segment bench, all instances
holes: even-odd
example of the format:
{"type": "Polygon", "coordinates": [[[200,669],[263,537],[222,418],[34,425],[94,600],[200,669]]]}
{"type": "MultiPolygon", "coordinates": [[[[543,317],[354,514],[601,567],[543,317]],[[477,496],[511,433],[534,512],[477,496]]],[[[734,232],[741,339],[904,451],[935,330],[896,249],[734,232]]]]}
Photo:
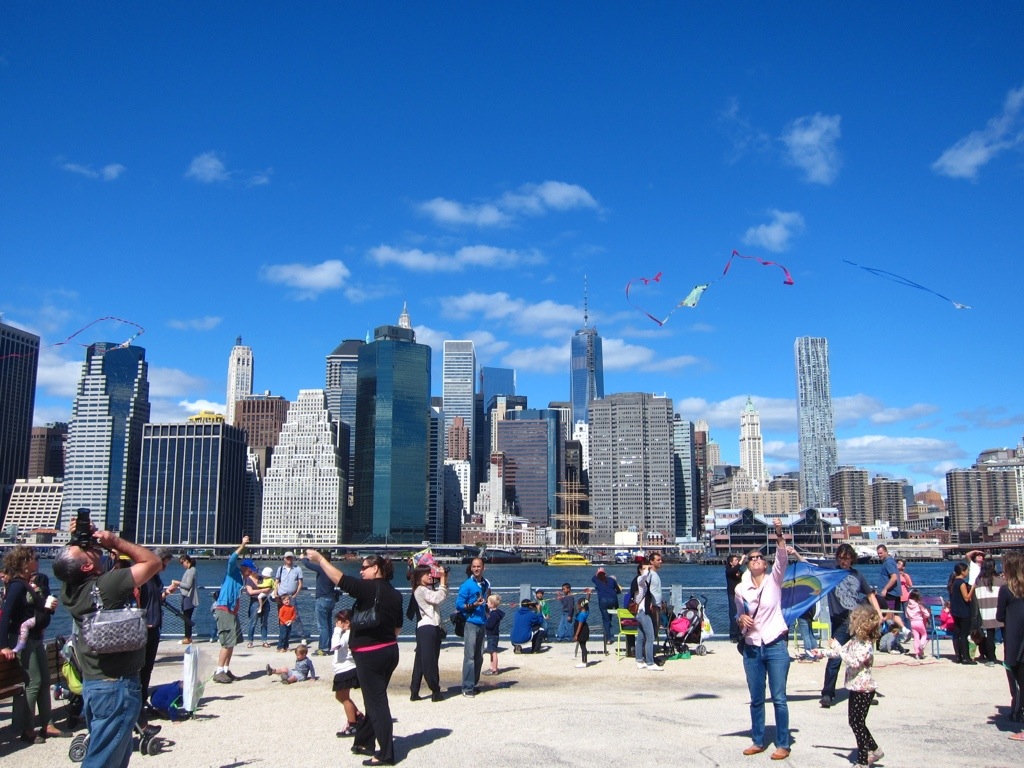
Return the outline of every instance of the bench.
{"type": "Polygon", "coordinates": [[[25,695],[26,681],[26,675],[18,658],[8,660],[0,657],[0,700],[11,699],[25,695]]]}

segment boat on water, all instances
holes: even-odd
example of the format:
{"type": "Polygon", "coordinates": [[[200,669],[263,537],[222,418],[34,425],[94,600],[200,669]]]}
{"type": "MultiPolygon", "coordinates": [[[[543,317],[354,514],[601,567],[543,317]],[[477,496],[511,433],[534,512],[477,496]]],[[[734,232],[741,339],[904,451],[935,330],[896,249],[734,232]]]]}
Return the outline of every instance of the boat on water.
{"type": "Polygon", "coordinates": [[[557,552],[546,559],[545,563],[550,566],[589,566],[592,564],[589,558],[581,553],[565,550],[557,552]]]}
{"type": "Polygon", "coordinates": [[[485,564],[491,565],[518,564],[523,562],[523,557],[521,553],[513,549],[487,548],[482,548],[478,555],[468,555],[463,558],[463,563],[468,564],[477,557],[482,558],[485,564]]]}

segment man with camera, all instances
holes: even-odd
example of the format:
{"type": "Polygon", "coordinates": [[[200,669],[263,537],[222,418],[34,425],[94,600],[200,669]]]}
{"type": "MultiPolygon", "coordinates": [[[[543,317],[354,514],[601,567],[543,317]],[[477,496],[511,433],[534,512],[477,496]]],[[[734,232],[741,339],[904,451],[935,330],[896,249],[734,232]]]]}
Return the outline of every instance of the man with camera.
{"type": "Polygon", "coordinates": [[[98,653],[82,640],[82,620],[97,610],[91,591],[96,587],[105,610],[121,608],[133,599],[135,590],[159,572],[163,564],[154,553],[109,531],[97,531],[89,520],[89,510],[82,508],[70,525],[71,543],[59,552],[53,566],[53,574],[62,581],[61,601],[76,622],[79,638],[76,647],[83,677],[83,711],[89,734],[88,748],[83,764],[84,768],[123,768],[128,765],[132,749],[132,729],[140,714],[142,704],[139,674],[145,660],[145,645],[130,652],[98,653]],[[130,557],[134,563],[131,567],[103,572],[101,565],[104,550],[115,550],[130,557]]]}

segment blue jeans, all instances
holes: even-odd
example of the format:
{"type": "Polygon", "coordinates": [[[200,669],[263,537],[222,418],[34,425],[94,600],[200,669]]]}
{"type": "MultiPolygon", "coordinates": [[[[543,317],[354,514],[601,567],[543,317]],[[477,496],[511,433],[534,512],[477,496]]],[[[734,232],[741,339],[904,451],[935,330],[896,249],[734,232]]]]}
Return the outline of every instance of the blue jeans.
{"type": "Polygon", "coordinates": [[[636,614],[636,618],[638,623],[638,633],[635,643],[635,658],[638,663],[644,663],[650,665],[654,663],[654,627],[652,618],[646,612],[641,611],[636,614]]]}
{"type": "Polygon", "coordinates": [[[560,621],[556,634],[556,640],[561,641],[567,641],[572,639],[573,635],[573,621],[570,615],[563,614],[560,621]]]}
{"type": "Polygon", "coordinates": [[[479,682],[483,661],[483,647],[485,632],[484,625],[466,621],[464,635],[464,655],[462,679],[462,691],[467,692],[472,692],[479,682]]]}
{"type": "Polygon", "coordinates": [[[764,646],[744,644],[743,664],[750,697],[751,727],[752,743],[758,746],[765,746],[765,683],[766,675],[773,703],[776,728],[775,743],[778,748],[791,749],[791,740],[786,689],[790,661],[785,634],[784,636],[764,646]]]}
{"type": "Polygon", "coordinates": [[[259,600],[250,601],[248,612],[248,642],[252,643],[254,638],[256,626],[259,624],[261,630],[262,642],[267,644],[268,638],[268,622],[270,611],[270,605],[271,601],[268,599],[261,614],[257,614],[259,607],[259,600]]]}
{"type": "MultiPolygon", "coordinates": [[[[836,694],[836,686],[840,667],[842,662],[839,657],[828,658],[821,695],[834,698],[836,694]]],[[[849,625],[846,616],[840,622],[833,621],[831,629],[833,638],[841,645],[845,645],[850,640],[849,625]]]]}
{"type": "Polygon", "coordinates": [[[141,689],[139,679],[135,677],[112,680],[87,680],[83,682],[83,713],[89,733],[89,741],[85,758],[82,764],[84,768],[127,768],[132,751],[132,729],[141,712],[141,689]]]}
{"type": "Polygon", "coordinates": [[[334,625],[332,614],[336,601],[332,595],[331,597],[319,597],[315,599],[315,611],[319,634],[319,650],[323,652],[329,652],[331,647],[332,630],[334,625]]]}
{"type": "Polygon", "coordinates": [[[805,654],[809,651],[817,649],[818,645],[813,633],[811,625],[811,621],[800,618],[797,622],[798,630],[800,634],[805,654]]]}
{"type": "Polygon", "coordinates": [[[613,601],[609,603],[605,602],[599,602],[599,606],[602,622],[604,643],[609,642],[612,638],[611,615],[608,610],[617,610],[618,607],[616,602],[613,601]]]}

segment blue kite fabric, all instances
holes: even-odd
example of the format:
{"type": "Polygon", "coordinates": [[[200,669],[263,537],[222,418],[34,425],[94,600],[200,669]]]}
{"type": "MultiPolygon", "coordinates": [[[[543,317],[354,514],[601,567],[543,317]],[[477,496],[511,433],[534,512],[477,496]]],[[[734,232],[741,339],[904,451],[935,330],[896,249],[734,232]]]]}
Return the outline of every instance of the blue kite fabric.
{"type": "Polygon", "coordinates": [[[850,572],[846,570],[823,568],[802,562],[793,562],[788,565],[782,587],[782,602],[783,616],[788,625],[792,625],[797,618],[837,587],[850,572]]]}

